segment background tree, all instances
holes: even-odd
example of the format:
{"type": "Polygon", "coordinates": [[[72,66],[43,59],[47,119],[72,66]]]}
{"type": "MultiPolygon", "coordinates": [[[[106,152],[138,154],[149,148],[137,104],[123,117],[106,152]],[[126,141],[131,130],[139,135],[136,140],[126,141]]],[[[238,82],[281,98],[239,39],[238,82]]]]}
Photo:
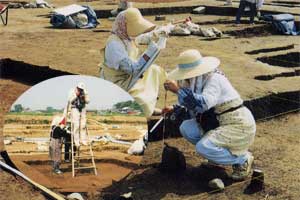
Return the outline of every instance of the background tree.
{"type": "Polygon", "coordinates": [[[16,104],[14,107],[14,112],[22,112],[24,109],[22,105],[20,104],[16,104]]]}

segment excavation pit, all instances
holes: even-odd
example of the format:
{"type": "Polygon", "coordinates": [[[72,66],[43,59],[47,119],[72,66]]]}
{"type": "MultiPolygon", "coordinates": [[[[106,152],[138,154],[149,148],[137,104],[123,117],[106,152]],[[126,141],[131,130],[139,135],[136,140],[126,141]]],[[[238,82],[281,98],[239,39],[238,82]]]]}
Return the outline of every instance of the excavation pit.
{"type": "Polygon", "coordinates": [[[47,66],[40,66],[27,63],[20,61],[13,60],[6,58],[8,59],[0,59],[0,64],[1,78],[8,79],[12,79],[17,81],[20,82],[32,85],[48,79],[53,78],[59,76],[68,75],[72,75],[72,73],[66,72],[59,70],[53,69],[47,66]]]}
{"type": "Polygon", "coordinates": [[[247,28],[239,30],[235,30],[225,31],[224,33],[235,37],[238,38],[245,38],[260,37],[264,37],[274,35],[275,33],[271,25],[269,24],[264,24],[264,25],[252,27],[247,28]]]}
{"type": "Polygon", "coordinates": [[[280,51],[294,49],[295,45],[293,44],[285,46],[270,48],[265,48],[251,51],[247,51],[244,53],[251,55],[259,54],[262,53],[266,53],[280,51]]]}
{"type": "Polygon", "coordinates": [[[266,56],[257,58],[257,60],[262,61],[260,62],[266,63],[270,65],[284,67],[289,68],[300,67],[300,53],[298,52],[290,52],[290,53],[278,55],[272,56],[266,56]]]}
{"type": "Polygon", "coordinates": [[[300,70],[296,70],[293,72],[284,72],[277,74],[265,75],[255,76],[255,79],[258,80],[267,81],[272,80],[276,78],[283,77],[291,77],[300,76],[300,70]]]}
{"type": "MultiPolygon", "coordinates": [[[[63,160],[60,167],[63,173],[60,176],[52,172],[51,162],[48,158],[48,155],[39,155],[23,156],[11,156],[14,162],[23,173],[33,180],[43,185],[48,188],[59,192],[68,193],[76,192],[85,193],[92,193],[103,189],[110,186],[114,181],[119,181],[129,175],[131,171],[138,167],[139,159],[134,156],[127,156],[126,154],[122,155],[121,154],[115,155],[114,159],[106,158],[99,158],[95,159],[98,175],[96,176],[92,170],[87,169],[76,172],[76,175],[73,179],[72,172],[71,163],[64,163],[63,160]]],[[[81,165],[84,166],[90,165],[91,161],[87,160],[81,160],[81,165]]],[[[99,153],[98,156],[102,156],[99,153]]]]}

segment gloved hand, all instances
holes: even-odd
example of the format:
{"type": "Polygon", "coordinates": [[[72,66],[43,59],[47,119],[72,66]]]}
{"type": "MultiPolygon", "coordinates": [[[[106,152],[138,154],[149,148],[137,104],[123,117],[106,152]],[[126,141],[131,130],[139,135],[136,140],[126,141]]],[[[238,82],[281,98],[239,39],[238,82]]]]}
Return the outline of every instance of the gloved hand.
{"type": "Polygon", "coordinates": [[[158,45],[154,42],[152,40],[148,46],[147,50],[143,53],[143,57],[145,61],[147,61],[153,56],[154,56],[155,53],[159,50],[158,45]]]}
{"type": "Polygon", "coordinates": [[[184,106],[190,110],[194,109],[197,105],[197,102],[194,96],[192,91],[190,89],[186,88],[182,88],[182,90],[185,94],[185,97],[183,98],[184,104],[184,106]]]}

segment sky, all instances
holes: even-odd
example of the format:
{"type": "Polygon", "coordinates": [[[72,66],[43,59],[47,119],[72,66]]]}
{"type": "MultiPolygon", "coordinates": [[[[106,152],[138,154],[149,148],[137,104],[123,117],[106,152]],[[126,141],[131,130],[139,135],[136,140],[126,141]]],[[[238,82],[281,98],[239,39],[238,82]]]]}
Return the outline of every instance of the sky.
{"type": "Polygon", "coordinates": [[[79,82],[85,83],[88,93],[90,97],[90,102],[87,106],[87,109],[95,109],[99,110],[112,108],[113,105],[119,102],[133,100],[133,98],[126,92],[117,86],[109,82],[99,78],[90,76],[76,75],[68,75],[49,79],[38,84],[30,88],[21,95],[14,103],[11,108],[12,110],[16,104],[22,104],[23,107],[28,108],[32,110],[43,110],[47,107],[50,106],[56,109],[61,109],[65,107],[67,103],[68,97],[69,92],[71,88],[75,88],[79,82]]]}

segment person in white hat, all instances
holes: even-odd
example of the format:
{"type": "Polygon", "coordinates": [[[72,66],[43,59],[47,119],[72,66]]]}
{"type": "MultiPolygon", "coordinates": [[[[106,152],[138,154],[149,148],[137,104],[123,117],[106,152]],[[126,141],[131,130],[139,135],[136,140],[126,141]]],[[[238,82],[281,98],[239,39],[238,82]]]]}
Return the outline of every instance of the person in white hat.
{"type": "MultiPolygon", "coordinates": [[[[233,170],[232,177],[235,180],[242,180],[250,174],[252,163],[254,158],[248,150],[249,146],[253,143],[256,130],[256,126],[255,121],[250,111],[243,105],[243,101],[238,93],[233,87],[229,81],[221,71],[217,69],[220,63],[219,58],[211,57],[202,57],[198,50],[188,50],[181,53],[178,59],[178,67],[168,74],[168,80],[164,85],[165,89],[177,94],[178,98],[179,104],[187,108],[192,119],[183,121],[180,127],[180,131],[183,137],[196,146],[196,151],[211,162],[223,165],[232,165],[233,170]],[[214,123],[213,118],[203,119],[207,111],[213,109],[218,125],[207,130],[205,126],[214,123]]],[[[172,108],[165,108],[163,112],[169,112],[172,108]]]]}
{"type": "Polygon", "coordinates": [[[155,57],[156,53],[165,47],[166,43],[166,37],[160,37],[157,43],[153,42],[150,43],[146,51],[140,55],[134,40],[138,35],[152,31],[155,27],[155,25],[143,17],[137,8],[128,8],[128,9],[118,14],[113,25],[112,32],[106,44],[104,55],[104,61],[100,68],[100,77],[116,84],[131,94],[137,103],[139,103],[143,110],[146,117],[151,116],[154,112],[159,90],[159,86],[163,83],[166,77],[165,71],[160,67],[156,65],[151,65],[151,58],[155,57]],[[140,72],[144,70],[146,71],[140,77],[140,72]],[[149,67],[144,69],[145,66],[149,67]]]}
{"type": "Polygon", "coordinates": [[[77,87],[70,90],[69,95],[68,101],[68,105],[64,112],[64,116],[71,121],[71,134],[73,134],[75,146],[80,146],[80,143],[84,145],[88,145],[87,135],[86,130],[86,106],[90,101],[90,99],[86,88],[84,83],[80,82],[81,83],[78,83],[77,87]]]}

